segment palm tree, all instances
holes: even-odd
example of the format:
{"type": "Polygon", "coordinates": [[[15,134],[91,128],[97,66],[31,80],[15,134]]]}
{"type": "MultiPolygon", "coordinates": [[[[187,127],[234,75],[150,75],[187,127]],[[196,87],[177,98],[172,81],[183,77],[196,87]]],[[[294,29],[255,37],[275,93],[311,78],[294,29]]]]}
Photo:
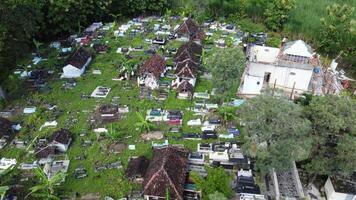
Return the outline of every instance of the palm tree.
{"type": "Polygon", "coordinates": [[[146,133],[150,131],[153,125],[147,120],[145,119],[141,113],[137,112],[136,113],[138,120],[139,121],[135,123],[135,126],[140,129],[141,132],[144,132],[145,130],[146,133]]]}
{"type": "Polygon", "coordinates": [[[35,170],[35,174],[39,181],[38,185],[34,186],[30,188],[30,192],[26,197],[30,196],[41,199],[52,200],[60,200],[60,198],[55,195],[54,187],[60,183],[61,183],[64,178],[65,178],[66,174],[62,173],[63,172],[58,173],[52,177],[53,178],[48,179],[46,174],[45,173],[41,168],[36,168],[35,170]]]}

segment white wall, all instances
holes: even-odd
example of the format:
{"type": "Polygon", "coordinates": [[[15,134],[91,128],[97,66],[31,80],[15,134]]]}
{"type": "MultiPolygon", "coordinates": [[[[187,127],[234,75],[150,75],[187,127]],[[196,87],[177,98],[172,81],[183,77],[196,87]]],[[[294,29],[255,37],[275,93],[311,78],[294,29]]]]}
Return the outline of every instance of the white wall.
{"type": "Polygon", "coordinates": [[[273,65],[258,63],[250,63],[248,71],[249,76],[250,75],[264,77],[264,76],[266,72],[270,72],[271,74],[269,82],[272,87],[276,79],[276,86],[279,87],[290,89],[293,87],[294,82],[296,82],[295,89],[298,90],[308,91],[308,87],[312,74],[312,70],[307,70],[294,68],[282,67],[277,66],[273,65]],[[292,73],[296,74],[294,75],[290,74],[292,73]]]}
{"type": "Polygon", "coordinates": [[[61,77],[62,78],[77,78],[79,77],[85,72],[86,68],[89,64],[92,58],[90,57],[81,69],[79,69],[71,65],[67,65],[64,67],[63,68],[63,73],[61,77]]]}

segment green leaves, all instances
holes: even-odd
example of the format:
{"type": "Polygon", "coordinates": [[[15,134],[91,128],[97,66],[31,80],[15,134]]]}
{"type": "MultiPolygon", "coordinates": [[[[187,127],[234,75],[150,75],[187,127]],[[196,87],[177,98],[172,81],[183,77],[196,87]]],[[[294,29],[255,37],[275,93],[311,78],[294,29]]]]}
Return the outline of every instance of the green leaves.
{"type": "Polygon", "coordinates": [[[233,193],[233,191],[231,187],[230,186],[231,177],[226,173],[224,169],[220,167],[216,168],[206,167],[206,168],[208,175],[205,180],[199,175],[195,173],[192,173],[192,178],[196,184],[198,188],[198,189],[202,190],[203,196],[202,194],[203,199],[210,199],[208,198],[211,194],[215,194],[216,192],[220,193],[220,196],[228,197],[232,197],[233,193]]]}
{"type": "Polygon", "coordinates": [[[42,199],[51,200],[57,200],[61,199],[54,195],[55,194],[54,187],[60,183],[61,183],[64,178],[65,178],[66,174],[60,172],[55,175],[50,179],[47,178],[47,176],[44,171],[40,168],[35,168],[34,172],[39,181],[38,185],[36,185],[30,188],[30,193],[25,197],[31,196],[42,199]]]}
{"type": "Polygon", "coordinates": [[[295,4],[295,0],[273,0],[272,2],[268,4],[267,8],[264,13],[265,17],[266,17],[265,22],[267,27],[273,31],[277,31],[282,29],[284,23],[288,20],[289,16],[288,14],[290,10],[294,8],[295,4]]]}
{"type": "Polygon", "coordinates": [[[257,166],[262,172],[266,172],[273,167],[278,170],[288,168],[294,160],[299,161],[307,158],[309,155],[311,147],[311,140],[308,136],[310,129],[310,123],[307,119],[303,118],[301,107],[283,98],[274,97],[268,94],[264,95],[261,95],[253,99],[250,99],[240,107],[239,112],[241,120],[246,125],[247,133],[244,138],[246,140],[245,149],[249,155],[257,157],[257,166]]]}
{"type": "Polygon", "coordinates": [[[211,72],[213,77],[214,87],[218,88],[218,94],[221,95],[221,99],[224,99],[226,95],[230,93],[230,92],[234,93],[235,92],[230,90],[236,90],[236,87],[240,81],[240,78],[243,72],[245,64],[245,57],[242,51],[239,47],[232,48],[220,49],[216,52],[208,56],[205,61],[206,65],[206,69],[211,72]]]}
{"type": "Polygon", "coordinates": [[[346,4],[342,5],[335,3],[326,8],[327,14],[326,18],[321,18],[322,27],[320,31],[322,38],[319,43],[319,47],[321,51],[331,57],[336,57],[341,51],[345,52],[343,56],[347,57],[352,56],[352,51],[348,51],[349,48],[353,48],[353,46],[356,41],[356,35],[352,30],[353,25],[353,21],[352,16],[353,16],[354,8],[347,5],[346,4]]]}

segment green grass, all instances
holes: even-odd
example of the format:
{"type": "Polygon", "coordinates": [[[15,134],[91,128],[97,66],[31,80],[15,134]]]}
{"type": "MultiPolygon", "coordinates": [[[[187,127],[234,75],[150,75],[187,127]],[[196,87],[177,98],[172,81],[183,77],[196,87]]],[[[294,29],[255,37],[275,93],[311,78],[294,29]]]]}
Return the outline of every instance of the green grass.
{"type": "MultiPolygon", "coordinates": [[[[306,39],[315,43],[316,41],[320,40],[319,36],[321,32],[319,32],[321,25],[320,19],[326,15],[326,7],[334,3],[345,4],[356,7],[356,0],[345,0],[341,1],[337,0],[296,0],[296,6],[290,13],[290,18],[285,26],[284,30],[290,34],[294,37],[306,39]]],[[[356,17],[356,12],[354,12],[354,17],[356,17]]]]}

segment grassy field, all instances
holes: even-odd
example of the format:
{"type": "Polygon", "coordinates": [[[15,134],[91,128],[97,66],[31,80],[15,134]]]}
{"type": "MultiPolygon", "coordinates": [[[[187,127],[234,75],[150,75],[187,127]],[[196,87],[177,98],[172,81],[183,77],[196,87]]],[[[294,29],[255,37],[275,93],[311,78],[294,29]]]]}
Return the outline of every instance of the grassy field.
{"type": "MultiPolygon", "coordinates": [[[[333,3],[346,4],[350,6],[356,7],[356,0],[296,0],[296,7],[291,11],[289,20],[285,26],[284,30],[295,37],[302,38],[309,40],[314,42],[319,39],[320,32],[319,32],[321,24],[320,19],[327,14],[326,9],[327,6],[333,4],[333,3]]],[[[354,12],[354,16],[356,20],[356,12],[354,12]]]]}

